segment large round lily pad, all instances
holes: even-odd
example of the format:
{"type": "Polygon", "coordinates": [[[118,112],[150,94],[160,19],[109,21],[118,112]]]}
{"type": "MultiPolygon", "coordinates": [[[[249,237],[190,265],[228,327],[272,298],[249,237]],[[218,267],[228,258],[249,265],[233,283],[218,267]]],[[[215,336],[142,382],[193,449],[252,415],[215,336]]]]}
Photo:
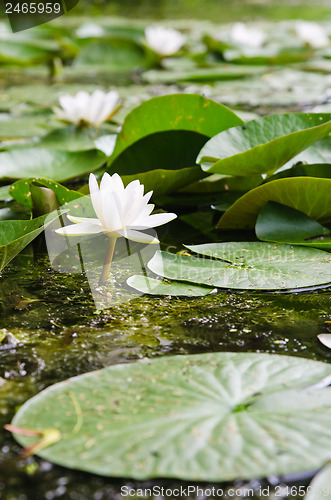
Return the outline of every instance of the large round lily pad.
{"type": "MultiPolygon", "coordinates": [[[[50,387],[27,402],[20,408],[13,421],[13,425],[42,432],[50,429],[60,439],[54,444],[37,452],[40,456],[61,465],[109,476],[131,477],[141,479],[156,477],[176,477],[191,480],[209,480],[218,481],[257,477],[316,469],[328,459],[331,445],[331,388],[306,387],[331,375],[331,365],[295,357],[250,353],[213,353],[209,354],[170,357],[112,366],[73,378],[50,387]]],[[[35,442],[37,438],[14,434],[18,441],[25,446],[35,442]]]]}
{"type": "Polygon", "coordinates": [[[149,269],[160,276],[175,280],[212,286],[222,288],[245,289],[291,289],[331,283],[331,254],[317,249],[273,243],[251,242],[228,242],[226,243],[212,243],[190,246],[186,245],[188,249],[196,253],[210,258],[204,258],[182,255],[176,255],[166,252],[157,252],[148,264],[149,269]]]}

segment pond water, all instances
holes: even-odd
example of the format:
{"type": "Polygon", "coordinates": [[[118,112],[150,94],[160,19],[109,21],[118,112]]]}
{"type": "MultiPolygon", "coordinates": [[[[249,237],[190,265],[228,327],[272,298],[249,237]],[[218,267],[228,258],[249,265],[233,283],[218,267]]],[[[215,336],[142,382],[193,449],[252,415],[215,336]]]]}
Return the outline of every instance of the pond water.
{"type": "MultiPolygon", "coordinates": [[[[62,468],[36,457],[21,458],[19,446],[2,426],[10,421],[18,407],[28,399],[53,383],[116,363],[129,363],[145,357],[152,358],[181,354],[227,351],[273,353],[304,357],[330,363],[331,352],[317,341],[317,334],[331,332],[331,288],[288,293],[238,292],[222,291],[204,298],[156,297],[141,296],[131,301],[102,311],[96,311],[88,283],[84,275],[68,275],[57,273],[51,265],[38,241],[34,261],[28,254],[13,261],[1,274],[0,303],[0,435],[2,444],[0,450],[0,498],[6,500],[50,500],[57,498],[80,500],[120,499],[123,485],[134,489],[161,486],[165,488],[187,487],[188,483],[175,480],[135,481],[107,478],[62,468]]],[[[150,81],[144,84],[137,73],[135,85],[124,75],[113,76],[98,74],[98,85],[118,84],[124,97],[129,97],[121,116],[138,103],[152,96],[176,92],[196,92],[215,98],[249,116],[280,110],[313,110],[320,105],[329,106],[327,93],[330,83],[328,72],[306,72],[296,66],[289,69],[277,68],[266,75],[227,82],[171,84],[150,81]]],[[[292,17],[326,19],[329,12],[327,2],[318,5],[304,4],[299,10],[296,2],[233,2],[230,9],[220,9],[229,2],[187,0],[180,2],[137,2],[134,12],[129,1],[95,3],[93,12],[98,13],[103,9],[112,14],[144,18],[177,19],[177,23],[184,23],[183,18],[214,20],[222,14],[222,22],[259,18],[280,19],[292,17]]],[[[6,108],[20,105],[28,94],[30,104],[37,105],[44,101],[55,102],[61,92],[80,88],[93,89],[95,74],[71,73],[65,67],[61,79],[51,86],[47,84],[48,69],[44,67],[0,69],[0,81],[4,90],[2,102],[6,108]]],[[[230,498],[233,488],[254,490],[254,498],[274,498],[292,496],[286,486],[307,486],[314,471],[293,477],[270,477],[266,479],[222,484],[196,484],[202,488],[222,487],[225,498],[230,498]]],[[[203,234],[184,227],[177,230],[191,243],[202,241],[203,234]]],[[[192,493],[187,499],[217,498],[208,492],[204,495],[192,493]]],[[[65,23],[78,25],[77,19],[69,18],[65,23]]],[[[169,234],[167,244],[177,243],[169,234]]],[[[107,24],[107,19],[99,19],[100,23],[107,24]]],[[[155,494],[152,498],[166,498],[155,494]]]]}

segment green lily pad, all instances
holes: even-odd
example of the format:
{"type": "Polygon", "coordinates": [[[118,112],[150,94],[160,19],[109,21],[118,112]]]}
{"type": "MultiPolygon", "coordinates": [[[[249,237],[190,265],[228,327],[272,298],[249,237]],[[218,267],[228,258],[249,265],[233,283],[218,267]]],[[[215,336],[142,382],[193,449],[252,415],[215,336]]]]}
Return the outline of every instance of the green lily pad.
{"type": "Polygon", "coordinates": [[[313,143],[329,135],[331,131],[331,114],[315,114],[292,113],[288,114],[271,115],[257,119],[218,134],[206,143],[198,155],[197,161],[205,171],[221,174],[236,175],[250,175],[276,171],[280,167],[313,143]]]}
{"type": "Polygon", "coordinates": [[[37,147],[35,148],[22,148],[0,153],[0,162],[1,166],[0,175],[0,179],[19,179],[29,177],[44,177],[59,181],[63,181],[74,178],[95,170],[100,167],[105,161],[106,157],[102,152],[95,150],[80,152],[59,151],[37,147]]]}
{"type": "MultiPolygon", "coordinates": [[[[96,149],[95,141],[99,138],[110,133],[111,128],[99,128],[98,130],[88,127],[84,129],[73,126],[66,127],[62,127],[52,131],[42,138],[42,141],[37,145],[38,147],[47,148],[65,151],[84,151],[96,149]]],[[[114,133],[117,127],[114,126],[112,132],[114,133]]]]}
{"type": "Polygon", "coordinates": [[[71,190],[54,181],[42,178],[36,178],[34,177],[26,179],[22,179],[12,184],[9,191],[10,194],[19,204],[32,209],[33,205],[31,193],[31,186],[42,187],[52,190],[55,194],[60,207],[84,195],[74,190],[71,190]]]}
{"type": "Polygon", "coordinates": [[[234,203],[225,213],[218,222],[217,227],[230,229],[241,228],[245,229],[250,228],[254,228],[258,215],[268,201],[274,201],[294,208],[304,213],[309,217],[321,223],[325,223],[331,221],[331,179],[316,178],[310,177],[295,177],[275,180],[257,187],[245,194],[234,203]]]}
{"type": "Polygon", "coordinates": [[[285,243],[295,245],[309,246],[324,249],[331,249],[331,229],[323,226],[303,213],[290,207],[274,202],[268,202],[259,215],[255,227],[256,235],[260,240],[265,241],[285,243]]]}
{"type": "Polygon", "coordinates": [[[4,267],[26,247],[30,243],[44,230],[44,224],[46,217],[49,217],[46,224],[47,226],[51,223],[58,217],[58,213],[56,212],[52,215],[48,214],[31,220],[5,220],[0,222],[0,273],[4,268],[4,267]]]}
{"type": "Polygon", "coordinates": [[[179,170],[174,170],[158,169],[131,175],[121,175],[122,179],[125,185],[134,180],[137,179],[143,184],[145,193],[153,189],[153,197],[161,196],[177,190],[201,178],[201,171],[195,167],[188,168],[183,168],[179,170]]]}
{"type": "MultiPolygon", "coordinates": [[[[113,154],[110,159],[110,165],[114,166],[115,159],[128,148],[138,141],[152,134],[156,134],[161,132],[178,131],[194,132],[194,133],[203,135],[205,140],[223,130],[243,123],[244,122],[229,109],[222,105],[216,102],[198,95],[184,94],[176,94],[152,98],[133,109],[126,117],[121,131],[118,136],[115,148],[113,154]]],[[[167,143],[168,149],[171,149],[167,143]]]]}
{"type": "MultiPolygon", "coordinates": [[[[331,464],[329,463],[316,475],[310,484],[307,488],[307,493],[305,496],[305,500],[320,500],[322,496],[324,500],[331,500],[331,487],[330,489],[331,482],[331,464]]],[[[329,459],[330,462],[330,456],[329,459]]]]}
{"type": "Polygon", "coordinates": [[[185,82],[191,81],[192,82],[207,82],[239,79],[260,74],[266,71],[266,68],[262,67],[248,66],[240,66],[225,64],[220,66],[209,68],[200,68],[178,71],[164,71],[150,70],[145,72],[142,76],[143,80],[151,84],[160,83],[185,82]]]}
{"type": "Polygon", "coordinates": [[[5,120],[0,120],[0,139],[24,138],[39,137],[44,135],[53,127],[54,129],[54,124],[50,123],[49,116],[41,115],[26,116],[14,117],[9,117],[5,120]]]}
{"type": "Polygon", "coordinates": [[[29,40],[24,40],[3,39],[1,40],[0,57],[0,62],[3,64],[16,64],[27,65],[45,62],[55,57],[59,49],[54,43],[45,42],[29,40]]]}
{"type": "MultiPolygon", "coordinates": [[[[295,357],[250,353],[209,353],[189,356],[184,355],[111,366],[58,383],[40,393],[22,406],[12,421],[12,426],[36,430],[44,437],[47,433],[57,435],[57,441],[36,451],[39,456],[63,466],[104,475],[142,479],[168,477],[199,481],[227,481],[312,470],[322,466],[328,458],[331,445],[331,433],[329,424],[331,416],[331,388],[306,388],[331,375],[331,368],[328,364],[295,357]]],[[[14,436],[24,446],[34,445],[39,438],[21,435],[15,431],[14,436]]]]}
{"type": "Polygon", "coordinates": [[[228,243],[211,243],[199,245],[185,245],[188,249],[201,255],[215,258],[201,258],[183,255],[176,255],[166,252],[157,252],[148,264],[149,269],[155,273],[168,279],[184,281],[222,288],[253,290],[267,290],[300,288],[324,284],[331,282],[331,254],[316,249],[277,244],[257,242],[230,242],[228,243]]]}
{"type": "Polygon", "coordinates": [[[136,68],[143,67],[146,63],[146,56],[141,46],[132,40],[120,38],[110,38],[107,40],[93,40],[85,45],[75,60],[74,66],[88,66],[101,65],[107,68],[108,72],[116,70],[125,71],[131,71],[136,68]]]}
{"type": "Polygon", "coordinates": [[[210,293],[214,288],[178,282],[171,282],[171,283],[139,275],[135,275],[127,278],[127,284],[140,292],[153,295],[160,295],[191,296],[204,296],[210,293]]]}
{"type": "Polygon", "coordinates": [[[144,183],[144,177],[154,180],[152,188],[157,195],[167,194],[206,176],[199,167],[195,166],[196,155],[208,138],[218,131],[243,122],[232,111],[222,105],[198,95],[182,94],[174,94],[150,99],[134,109],[126,117],[121,131],[117,138],[114,151],[109,160],[109,166],[107,170],[111,173],[117,172],[122,176],[136,176],[144,183]],[[161,179],[158,173],[162,170],[161,179]],[[147,173],[146,177],[141,175],[147,173]]]}
{"type": "Polygon", "coordinates": [[[279,179],[283,178],[292,177],[301,177],[305,176],[310,177],[331,178],[331,164],[327,163],[307,164],[300,164],[295,165],[290,168],[279,172],[273,175],[267,179],[268,182],[279,179]]]}

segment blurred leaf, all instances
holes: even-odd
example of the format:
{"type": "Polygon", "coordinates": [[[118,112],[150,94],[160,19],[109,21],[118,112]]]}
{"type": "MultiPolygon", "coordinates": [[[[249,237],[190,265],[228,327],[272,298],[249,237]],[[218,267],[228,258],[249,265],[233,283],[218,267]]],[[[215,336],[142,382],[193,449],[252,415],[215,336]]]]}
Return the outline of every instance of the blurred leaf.
{"type": "Polygon", "coordinates": [[[104,154],[99,151],[94,150],[82,152],[76,152],[58,151],[50,149],[32,147],[30,148],[22,148],[0,153],[0,179],[17,179],[35,176],[36,177],[40,176],[60,181],[63,181],[84,175],[97,169],[104,163],[106,158],[104,154]]]}
{"type": "Polygon", "coordinates": [[[75,60],[74,66],[92,66],[94,65],[105,66],[109,72],[114,70],[127,71],[132,71],[133,69],[141,67],[145,65],[145,54],[141,46],[132,40],[120,38],[110,38],[107,40],[94,40],[85,45],[75,60]]]}

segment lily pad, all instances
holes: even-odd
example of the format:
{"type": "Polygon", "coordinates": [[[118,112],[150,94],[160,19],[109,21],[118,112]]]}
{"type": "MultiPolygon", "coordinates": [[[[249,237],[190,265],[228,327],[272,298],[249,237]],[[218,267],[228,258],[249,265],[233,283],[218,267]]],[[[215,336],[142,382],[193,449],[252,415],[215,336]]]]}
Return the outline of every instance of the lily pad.
{"type": "Polygon", "coordinates": [[[254,188],[237,200],[225,213],[218,222],[217,227],[230,229],[241,228],[245,229],[250,228],[254,228],[259,213],[268,201],[274,201],[294,208],[304,213],[309,217],[321,223],[325,223],[331,221],[331,179],[316,178],[310,177],[298,177],[296,178],[288,178],[275,180],[254,188]]]}
{"type": "Polygon", "coordinates": [[[59,204],[59,206],[64,205],[78,198],[83,196],[83,194],[73,190],[67,188],[56,182],[47,179],[41,178],[34,178],[22,179],[12,184],[9,190],[10,195],[16,200],[19,204],[29,208],[33,207],[31,192],[31,186],[44,187],[53,191],[59,204]]]}
{"type": "Polygon", "coordinates": [[[142,77],[144,81],[154,84],[159,83],[186,82],[208,82],[240,79],[258,74],[261,74],[266,71],[266,67],[245,66],[241,66],[226,64],[220,66],[209,68],[200,68],[178,71],[162,71],[150,70],[143,73],[142,77]]]}
{"type": "Polygon", "coordinates": [[[28,177],[44,177],[59,181],[65,181],[80,176],[97,169],[105,162],[106,157],[102,152],[95,150],[80,152],[59,151],[42,148],[22,148],[0,153],[0,179],[20,179],[28,177]]]}
{"type": "MultiPolygon", "coordinates": [[[[65,151],[84,151],[96,149],[95,140],[110,133],[111,127],[98,129],[98,130],[88,127],[84,129],[78,128],[74,126],[69,126],[56,129],[47,134],[38,145],[38,147],[55,149],[65,151]]],[[[112,131],[115,132],[117,127],[115,125],[112,131]]]]}
{"type": "Polygon", "coordinates": [[[107,40],[93,40],[85,45],[75,60],[74,66],[91,66],[92,70],[94,65],[101,65],[107,68],[107,72],[114,71],[131,71],[136,68],[145,66],[146,62],[146,56],[141,46],[132,40],[120,38],[110,38],[107,40]]]}
{"type": "Polygon", "coordinates": [[[263,241],[278,242],[296,245],[309,246],[324,249],[331,249],[331,229],[323,226],[303,213],[290,207],[274,202],[268,202],[259,215],[257,220],[255,229],[257,237],[263,241]]]}
{"type": "Polygon", "coordinates": [[[54,43],[36,41],[28,40],[22,40],[18,41],[10,39],[1,40],[0,57],[0,62],[3,64],[16,64],[27,65],[45,62],[56,56],[59,49],[54,43]]]}
{"type": "Polygon", "coordinates": [[[199,95],[183,94],[175,94],[153,98],[143,103],[132,110],[126,117],[121,131],[118,136],[114,152],[110,159],[110,165],[113,165],[116,158],[125,150],[139,140],[152,134],[171,131],[188,131],[200,134],[206,138],[211,137],[219,132],[243,123],[244,122],[229,109],[222,105],[216,102],[199,95]]]}
{"type": "Polygon", "coordinates": [[[143,293],[154,295],[160,295],[191,296],[203,296],[209,294],[214,288],[178,282],[167,282],[139,275],[135,275],[127,278],[127,284],[130,286],[143,293]]]}
{"type": "Polygon", "coordinates": [[[329,135],[331,131],[331,114],[315,114],[292,113],[271,115],[254,120],[220,133],[207,142],[200,152],[197,161],[205,171],[221,174],[236,175],[247,175],[258,174],[275,171],[295,156],[315,142],[329,135]]]}
{"type": "Polygon", "coordinates": [[[214,258],[201,258],[183,255],[176,255],[166,252],[157,252],[148,264],[149,269],[159,275],[169,279],[184,281],[222,288],[257,290],[291,289],[331,283],[331,254],[319,250],[295,246],[257,242],[228,242],[226,243],[211,243],[191,246],[185,245],[188,249],[201,255],[214,258]]]}
{"type": "MultiPolygon", "coordinates": [[[[330,489],[331,481],[331,463],[329,463],[315,476],[313,480],[307,488],[307,493],[305,496],[305,500],[320,500],[321,496],[325,500],[331,500],[331,487],[330,489]]],[[[329,459],[330,462],[330,456],[329,459]]]]}
{"type": "Polygon", "coordinates": [[[139,176],[140,181],[145,182],[141,174],[147,172],[154,178],[154,182],[161,184],[159,189],[153,186],[152,189],[159,195],[163,195],[203,178],[206,174],[195,164],[196,155],[208,138],[221,130],[242,122],[232,111],[222,105],[198,95],[182,94],[174,94],[150,99],[134,109],[125,119],[122,130],[118,136],[113,154],[109,160],[109,166],[107,170],[111,173],[117,172],[122,176],[139,176]],[[157,173],[162,170],[162,179],[157,173]]]}
{"type": "Polygon", "coordinates": [[[6,220],[0,222],[0,271],[29,244],[44,230],[44,224],[46,217],[49,217],[46,225],[48,225],[54,221],[58,216],[57,211],[52,215],[48,214],[31,220],[6,220]]]}
{"type": "Polygon", "coordinates": [[[9,115],[8,119],[0,120],[0,139],[25,138],[39,137],[47,133],[53,126],[54,129],[54,124],[50,123],[50,117],[43,114],[27,116],[11,117],[9,115]]]}
{"type": "MultiPolygon", "coordinates": [[[[322,466],[329,456],[331,444],[331,388],[316,389],[307,387],[331,375],[331,368],[328,364],[295,357],[250,353],[210,353],[187,356],[177,356],[112,366],[58,383],[40,393],[22,406],[12,421],[12,426],[33,430],[43,437],[47,433],[57,434],[57,442],[43,448],[37,444],[36,453],[43,458],[64,466],[104,475],[142,479],[168,477],[198,481],[224,481],[255,478],[270,475],[312,470],[322,466]]],[[[15,434],[15,438],[24,446],[35,444],[39,437],[15,434]]]]}

